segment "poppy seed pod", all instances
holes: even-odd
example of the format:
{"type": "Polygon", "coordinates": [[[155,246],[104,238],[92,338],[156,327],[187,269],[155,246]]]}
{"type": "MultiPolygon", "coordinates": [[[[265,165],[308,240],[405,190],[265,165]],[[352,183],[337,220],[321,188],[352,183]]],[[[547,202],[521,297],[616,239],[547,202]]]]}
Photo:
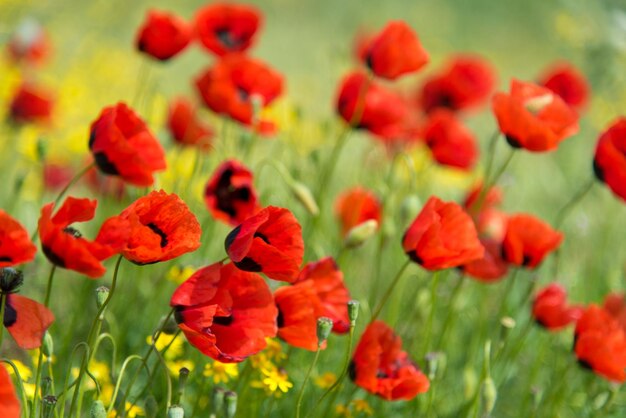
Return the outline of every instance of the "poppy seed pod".
{"type": "Polygon", "coordinates": [[[321,346],[328,338],[331,332],[333,325],[333,321],[329,318],[325,317],[321,317],[317,319],[317,332],[318,346],[321,346]]]}

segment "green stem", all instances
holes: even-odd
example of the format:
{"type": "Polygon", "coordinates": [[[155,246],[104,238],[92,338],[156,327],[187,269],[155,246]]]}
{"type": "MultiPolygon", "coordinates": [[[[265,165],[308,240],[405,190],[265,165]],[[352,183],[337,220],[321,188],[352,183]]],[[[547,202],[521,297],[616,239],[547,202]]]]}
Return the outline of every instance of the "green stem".
{"type": "Polygon", "coordinates": [[[595,183],[595,179],[592,177],[589,181],[582,186],[579,190],[557,213],[554,223],[554,228],[558,230],[565,220],[567,216],[571,211],[587,194],[591,189],[595,183]]]}
{"type": "Polygon", "coordinates": [[[500,305],[497,313],[496,320],[499,321],[502,317],[507,309],[507,301],[508,297],[512,291],[516,277],[517,277],[518,269],[514,268],[510,276],[506,279],[507,281],[506,286],[500,301],[500,305]]]}
{"type": "Polygon", "coordinates": [[[445,347],[446,338],[449,330],[453,328],[454,320],[458,317],[453,310],[457,300],[461,292],[462,287],[464,283],[464,277],[461,273],[453,290],[450,298],[449,307],[445,321],[443,327],[441,331],[439,340],[436,346],[437,350],[439,350],[443,347],[445,347]]]}
{"type": "Polygon", "coordinates": [[[435,313],[437,306],[437,292],[441,275],[439,269],[433,273],[431,285],[431,294],[430,296],[431,300],[431,304],[429,316],[427,321],[426,330],[426,336],[424,342],[422,353],[425,355],[428,351],[429,346],[432,338],[432,333],[435,313]]]}
{"type": "Polygon", "coordinates": [[[131,355],[125,359],[120,370],[120,373],[117,379],[112,397],[110,401],[109,406],[107,410],[107,416],[110,415],[114,407],[124,374],[127,368],[131,361],[136,359],[141,360],[145,368],[146,366],[142,357],[138,355],[131,355]]]}
{"type": "Polygon", "coordinates": [[[493,165],[495,158],[495,152],[500,134],[501,134],[499,129],[496,129],[489,142],[488,149],[488,156],[487,165],[485,171],[483,183],[479,194],[477,199],[474,205],[470,208],[472,212],[477,213],[479,212],[483,204],[488,192],[490,187],[486,187],[490,177],[492,173],[493,165]]]}
{"type": "Polygon", "coordinates": [[[297,401],[296,412],[296,418],[300,418],[301,412],[301,406],[304,393],[306,385],[307,384],[313,369],[318,361],[319,355],[321,351],[321,347],[319,344],[316,351],[315,356],[307,372],[298,395],[297,401]]]}
{"type": "Polygon", "coordinates": [[[22,405],[24,409],[22,412],[22,416],[29,416],[29,405],[26,394],[23,384],[24,381],[20,374],[18,369],[14,363],[10,360],[5,358],[0,358],[0,362],[3,362],[11,366],[15,374],[18,387],[19,388],[22,400],[22,405]]]}
{"type": "Polygon", "coordinates": [[[378,317],[382,310],[385,304],[389,298],[393,290],[399,281],[402,275],[411,262],[408,259],[400,269],[378,304],[371,318],[370,323],[374,322],[378,317]]]}

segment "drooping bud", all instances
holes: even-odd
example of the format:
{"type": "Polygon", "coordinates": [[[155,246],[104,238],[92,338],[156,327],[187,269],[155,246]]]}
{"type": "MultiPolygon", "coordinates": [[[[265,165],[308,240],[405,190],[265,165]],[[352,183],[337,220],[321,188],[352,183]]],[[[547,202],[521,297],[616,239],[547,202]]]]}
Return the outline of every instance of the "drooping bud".
{"type": "Polygon", "coordinates": [[[428,377],[431,381],[435,379],[437,374],[441,353],[437,352],[430,352],[425,355],[426,365],[426,371],[428,377]]]}
{"type": "Polygon", "coordinates": [[[106,410],[102,401],[101,400],[97,400],[92,403],[90,410],[90,418],[106,418],[107,416],[106,410]]]}
{"type": "Polygon", "coordinates": [[[311,191],[306,185],[300,182],[294,180],[293,182],[288,183],[291,191],[294,196],[304,207],[311,215],[315,216],[319,216],[319,208],[311,191]]]}
{"type": "Polygon", "coordinates": [[[168,409],[167,413],[167,417],[170,418],[184,418],[184,409],[179,405],[171,405],[168,409]]]}
{"type": "Polygon", "coordinates": [[[42,400],[43,408],[43,415],[42,413],[43,418],[50,418],[53,416],[53,412],[57,402],[57,397],[52,395],[47,395],[49,396],[45,396],[42,400]]]}
{"type": "Polygon", "coordinates": [[[234,418],[236,413],[237,407],[237,395],[235,392],[231,391],[227,391],[224,395],[225,403],[225,408],[226,418],[234,418]]]}
{"type": "Polygon", "coordinates": [[[0,269],[0,293],[8,294],[9,293],[13,293],[19,290],[19,289],[23,283],[23,275],[21,271],[9,267],[9,268],[0,269]]]}
{"type": "Polygon", "coordinates": [[[326,317],[321,317],[317,319],[317,329],[318,347],[322,345],[328,338],[333,326],[333,322],[330,318],[326,317]]]}
{"type": "Polygon", "coordinates": [[[358,317],[359,311],[360,302],[357,300],[350,300],[347,305],[348,305],[348,316],[350,320],[350,326],[353,327],[356,325],[356,321],[358,317]]]}
{"type": "Polygon", "coordinates": [[[474,369],[466,367],[463,372],[464,399],[468,400],[472,399],[477,389],[478,380],[477,375],[474,369]]]}
{"type": "Polygon", "coordinates": [[[370,219],[359,224],[350,229],[346,235],[343,243],[345,247],[350,249],[355,248],[361,245],[371,237],[375,234],[378,228],[378,223],[376,220],[370,219]]]}

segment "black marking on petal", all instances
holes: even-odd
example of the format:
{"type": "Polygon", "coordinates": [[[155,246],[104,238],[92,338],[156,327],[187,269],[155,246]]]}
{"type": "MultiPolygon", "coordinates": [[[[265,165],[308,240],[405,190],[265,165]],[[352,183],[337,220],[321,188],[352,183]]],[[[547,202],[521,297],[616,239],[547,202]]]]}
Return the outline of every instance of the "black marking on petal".
{"type": "Polygon", "coordinates": [[[356,380],[357,376],[356,370],[356,366],[354,361],[351,361],[348,368],[348,374],[351,380],[354,381],[356,380]]]}
{"type": "Polygon", "coordinates": [[[284,317],[282,311],[277,306],[278,310],[278,314],[276,320],[277,322],[277,326],[279,329],[284,327],[284,317]]]}
{"type": "Polygon", "coordinates": [[[514,148],[522,148],[521,142],[516,138],[510,135],[505,135],[505,137],[510,146],[514,148]]]}
{"type": "Polygon", "coordinates": [[[229,249],[232,244],[236,238],[241,228],[241,225],[239,225],[230,232],[227,236],[225,240],[225,250],[228,252],[229,249]]]}
{"type": "Polygon", "coordinates": [[[228,316],[218,316],[213,318],[213,324],[215,324],[223,326],[228,326],[232,324],[235,318],[231,315],[228,316]]]}
{"type": "Polygon", "coordinates": [[[17,320],[17,312],[11,305],[11,304],[7,302],[5,306],[5,311],[3,321],[4,326],[8,328],[9,327],[15,324],[17,320]]]}
{"type": "Polygon", "coordinates": [[[605,177],[603,168],[598,164],[597,160],[594,159],[593,164],[593,170],[595,175],[599,181],[603,182],[605,181],[605,177]]]}
{"type": "Polygon", "coordinates": [[[255,261],[251,258],[250,257],[246,257],[241,260],[242,261],[236,262],[234,262],[234,263],[238,269],[245,271],[252,272],[262,272],[263,270],[262,266],[255,261]]]}
{"type": "Polygon", "coordinates": [[[58,266],[64,268],[66,264],[63,258],[54,253],[50,248],[44,245],[42,245],[42,250],[45,256],[47,257],[49,261],[58,266]]]}
{"type": "Polygon", "coordinates": [[[168,245],[168,241],[167,236],[157,225],[153,223],[148,223],[150,224],[145,225],[152,230],[155,234],[159,235],[160,239],[160,247],[163,248],[168,245]]]}
{"type": "Polygon", "coordinates": [[[119,172],[115,165],[111,163],[106,155],[102,152],[98,152],[94,154],[95,161],[98,167],[103,173],[111,175],[119,175],[119,172]]]}
{"type": "Polygon", "coordinates": [[[412,261],[420,265],[423,265],[423,261],[418,255],[416,250],[412,250],[414,251],[409,251],[406,253],[412,261]]]}
{"type": "Polygon", "coordinates": [[[270,244],[270,242],[266,235],[263,234],[259,232],[256,232],[254,235],[254,237],[257,237],[263,240],[265,243],[270,244]]]}

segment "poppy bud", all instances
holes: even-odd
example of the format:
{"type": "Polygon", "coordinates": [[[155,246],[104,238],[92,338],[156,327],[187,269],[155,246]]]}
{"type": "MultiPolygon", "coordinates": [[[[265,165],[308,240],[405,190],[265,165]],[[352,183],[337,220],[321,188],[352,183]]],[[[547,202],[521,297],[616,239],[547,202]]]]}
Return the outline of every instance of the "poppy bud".
{"type": "Polygon", "coordinates": [[[53,412],[57,402],[57,397],[52,395],[48,395],[50,396],[45,396],[42,401],[43,407],[43,418],[49,418],[53,416],[53,412]]]}
{"type": "Polygon", "coordinates": [[[483,403],[484,416],[489,416],[493,410],[497,399],[497,390],[494,382],[491,377],[487,377],[483,383],[482,390],[481,394],[483,403]]]}
{"type": "Polygon", "coordinates": [[[48,358],[51,358],[53,354],[54,350],[53,340],[48,331],[44,335],[42,347],[42,351],[44,355],[48,358]]]}
{"type": "Polygon", "coordinates": [[[226,416],[228,418],[234,418],[237,408],[237,395],[235,392],[231,391],[227,391],[224,395],[226,416]]]}
{"type": "Polygon", "coordinates": [[[356,300],[350,300],[347,305],[348,305],[348,314],[350,321],[350,327],[354,327],[356,323],[357,317],[358,319],[360,301],[356,300]]]}
{"type": "Polygon", "coordinates": [[[222,408],[223,410],[224,404],[225,390],[219,387],[214,387],[212,395],[211,405],[212,409],[212,416],[217,416],[215,415],[221,414],[222,408]]]}
{"type": "Polygon", "coordinates": [[[109,297],[110,289],[105,286],[100,286],[95,290],[96,294],[96,300],[98,309],[100,309],[104,304],[108,298],[109,297]]]}
{"type": "Polygon", "coordinates": [[[330,318],[326,317],[320,317],[317,321],[317,329],[318,347],[322,345],[328,338],[333,326],[333,322],[330,318]]]}
{"type": "Polygon", "coordinates": [[[184,418],[184,409],[179,405],[171,405],[168,409],[167,413],[167,417],[170,418],[184,418]]]}
{"type": "Polygon", "coordinates": [[[439,359],[441,353],[436,352],[426,353],[425,359],[426,361],[426,369],[427,375],[430,380],[434,380],[436,376],[438,368],[439,359]]]}
{"type": "Polygon", "coordinates": [[[184,367],[179,370],[179,400],[177,401],[181,402],[190,371],[188,368],[184,367]]]}
{"type": "Polygon", "coordinates": [[[349,230],[344,241],[344,246],[350,249],[358,247],[366,241],[375,234],[378,228],[378,223],[376,220],[370,219],[356,226],[349,230]]]}
{"type": "Polygon", "coordinates": [[[319,208],[310,190],[306,185],[298,181],[294,181],[289,183],[291,191],[296,198],[312,216],[319,216],[319,208]]]}
{"type": "Polygon", "coordinates": [[[11,268],[5,268],[0,270],[0,293],[6,293],[4,294],[12,293],[16,292],[23,283],[23,275],[21,271],[11,268]]]}
{"type": "Polygon", "coordinates": [[[106,410],[101,400],[97,400],[92,403],[90,410],[90,418],[106,418],[107,415],[106,410]]]}

